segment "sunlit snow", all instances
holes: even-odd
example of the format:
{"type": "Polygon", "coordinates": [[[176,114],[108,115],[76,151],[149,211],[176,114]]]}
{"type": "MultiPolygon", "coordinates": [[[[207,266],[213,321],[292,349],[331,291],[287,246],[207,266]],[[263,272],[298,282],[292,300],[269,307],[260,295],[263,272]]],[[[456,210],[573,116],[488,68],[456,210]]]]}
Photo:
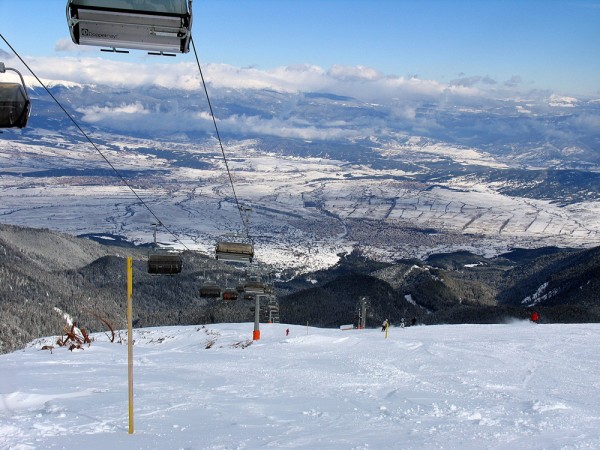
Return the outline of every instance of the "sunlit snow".
{"type": "Polygon", "coordinates": [[[40,348],[54,343],[55,338],[38,339],[24,350],[0,356],[0,448],[15,449],[83,448],[230,449],[277,448],[327,449],[583,449],[600,448],[600,349],[600,324],[561,325],[514,322],[502,325],[476,325],[391,327],[387,338],[379,329],[352,330],[320,329],[280,324],[261,324],[262,339],[252,342],[252,323],[142,329],[134,330],[134,434],[128,434],[127,345],[109,342],[101,332],[88,348],[72,351],[55,347],[52,352],[40,348]]]}

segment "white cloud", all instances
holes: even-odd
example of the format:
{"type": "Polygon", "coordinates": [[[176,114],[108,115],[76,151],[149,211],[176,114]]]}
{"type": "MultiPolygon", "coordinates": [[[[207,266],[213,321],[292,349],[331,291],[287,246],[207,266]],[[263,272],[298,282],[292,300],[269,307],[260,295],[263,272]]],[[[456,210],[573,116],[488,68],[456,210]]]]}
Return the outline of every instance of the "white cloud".
{"type": "MultiPolygon", "coordinates": [[[[385,75],[375,69],[363,66],[348,66],[334,65],[328,70],[312,65],[283,66],[268,70],[253,68],[240,68],[225,64],[208,64],[202,67],[206,82],[215,88],[234,89],[273,90],[286,93],[307,92],[325,92],[374,102],[396,98],[408,99],[432,96],[436,97],[447,94],[471,96],[481,94],[480,90],[471,86],[450,85],[436,81],[385,75]]],[[[30,65],[42,79],[63,80],[76,83],[114,86],[119,87],[137,87],[154,85],[169,88],[196,90],[200,88],[201,82],[196,63],[187,61],[147,62],[116,61],[99,57],[81,56],[80,57],[48,57],[32,58],[30,65]]],[[[66,49],[72,44],[66,40],[57,42],[57,48],[66,49]]]]}
{"type": "Polygon", "coordinates": [[[478,83],[482,81],[482,77],[480,76],[470,76],[468,77],[464,77],[457,79],[451,81],[451,85],[457,86],[470,87],[477,85],[478,83]]]}
{"type": "Polygon", "coordinates": [[[124,104],[114,107],[103,107],[95,106],[88,108],[78,110],[78,112],[82,113],[84,121],[91,123],[101,122],[108,117],[112,120],[118,119],[125,120],[135,115],[136,121],[140,115],[147,115],[151,113],[139,102],[134,104],[124,104]]]}
{"type": "Polygon", "coordinates": [[[247,134],[254,134],[275,136],[289,138],[296,138],[306,140],[320,140],[349,139],[366,135],[365,132],[370,135],[370,131],[365,129],[355,130],[343,123],[330,124],[330,126],[324,126],[304,123],[276,118],[270,119],[265,119],[255,116],[241,116],[233,115],[224,120],[219,121],[219,127],[226,131],[247,134]]]}
{"type": "Polygon", "coordinates": [[[570,119],[571,124],[579,129],[582,129],[590,131],[597,131],[600,127],[600,115],[594,114],[581,114],[570,119]]]}
{"type": "Polygon", "coordinates": [[[504,82],[505,87],[514,88],[522,84],[523,82],[522,77],[518,75],[514,75],[509,79],[504,82]]]}
{"type": "Polygon", "coordinates": [[[382,79],[384,76],[382,73],[375,69],[360,65],[358,66],[350,66],[334,65],[328,70],[328,75],[339,80],[356,81],[373,81],[382,79]]]}
{"type": "MultiPolygon", "coordinates": [[[[505,108],[513,114],[520,99],[514,92],[487,76],[464,76],[449,83],[412,77],[388,76],[370,67],[333,65],[329,70],[313,65],[293,65],[264,70],[253,67],[241,68],[225,64],[206,64],[202,69],[211,94],[225,102],[217,114],[218,126],[224,132],[257,135],[265,135],[312,140],[350,139],[372,135],[391,135],[399,131],[443,138],[452,133],[468,136],[511,136],[515,133],[527,134],[532,132],[553,133],[535,121],[516,124],[496,121],[492,124],[481,120],[470,121],[457,130],[447,127],[447,120],[452,114],[472,111],[483,114],[493,110],[495,115],[505,108]],[[229,93],[230,91],[262,91],[256,98],[261,104],[253,104],[253,93],[229,93]],[[325,101],[320,97],[303,93],[334,94],[325,101]],[[282,95],[265,96],[264,91],[275,91],[282,95]],[[235,105],[227,104],[233,100],[241,102],[235,105]]],[[[99,97],[98,104],[79,110],[85,122],[122,131],[132,129],[153,132],[213,132],[212,119],[201,104],[205,100],[196,63],[183,58],[163,60],[135,61],[131,58],[118,61],[96,57],[59,57],[32,58],[30,65],[44,80],[59,80],[68,87],[83,84],[129,89],[154,86],[192,91],[189,98],[171,102],[136,96],[135,92],[122,103],[123,97],[99,97]]],[[[524,94],[522,100],[531,114],[553,109],[548,103],[559,103],[563,106],[575,104],[574,99],[553,96],[546,92],[536,94],[536,99],[524,94]]],[[[591,128],[597,125],[597,116],[582,117],[576,125],[582,128],[591,128]]],[[[520,77],[514,77],[509,83],[520,84],[520,77]]],[[[59,45],[70,46],[67,40],[59,45]]]]}
{"type": "Polygon", "coordinates": [[[57,52],[87,53],[96,52],[99,50],[95,47],[87,46],[81,46],[76,44],[69,38],[65,38],[58,40],[55,44],[54,50],[57,52]]]}
{"type": "Polygon", "coordinates": [[[63,80],[76,83],[84,84],[105,85],[117,87],[135,87],[155,85],[165,87],[173,87],[185,89],[199,89],[200,81],[195,64],[190,63],[160,64],[144,64],[104,59],[97,57],[43,57],[30,59],[29,65],[41,79],[56,80],[63,80]]]}

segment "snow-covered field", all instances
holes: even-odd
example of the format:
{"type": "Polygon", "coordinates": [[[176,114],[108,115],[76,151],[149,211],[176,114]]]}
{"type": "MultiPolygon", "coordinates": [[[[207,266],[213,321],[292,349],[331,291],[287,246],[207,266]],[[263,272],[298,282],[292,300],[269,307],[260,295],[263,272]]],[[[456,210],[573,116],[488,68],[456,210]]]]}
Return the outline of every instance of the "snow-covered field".
{"type": "MultiPolygon", "coordinates": [[[[472,179],[458,177],[448,183],[432,186],[411,181],[401,170],[376,168],[322,157],[301,157],[271,153],[261,150],[253,139],[229,144],[228,149],[232,157],[230,163],[240,202],[253,209],[249,219],[250,231],[257,245],[257,259],[280,270],[292,268],[299,273],[326,268],[336,263],[340,253],[350,252],[355,244],[377,259],[392,260],[405,257],[425,257],[430,253],[462,249],[492,256],[515,247],[563,246],[582,247],[600,245],[600,202],[594,201],[563,206],[549,201],[507,196],[472,179]],[[369,224],[358,224],[362,219],[369,219],[369,224]],[[419,233],[419,229],[437,231],[419,233]]],[[[72,144],[49,132],[36,140],[49,146],[0,140],[0,189],[2,193],[0,220],[9,224],[48,228],[73,234],[103,233],[120,235],[135,243],[150,242],[152,238],[152,223],[156,221],[125,186],[109,172],[106,176],[77,175],[73,170],[64,175],[21,176],[36,170],[107,169],[95,153],[81,145],[72,144]]],[[[131,179],[138,194],[180,239],[178,244],[167,234],[159,234],[158,240],[175,246],[210,253],[222,235],[243,231],[222,161],[215,156],[213,149],[182,143],[171,161],[138,151],[158,145],[150,140],[121,138],[113,148],[104,152],[118,163],[119,170],[148,171],[146,175],[131,179]],[[205,165],[197,168],[173,166],[176,158],[197,156],[205,165]]],[[[426,147],[428,158],[434,153],[448,159],[452,154],[451,148],[426,147]]],[[[458,155],[474,159],[474,150],[457,149],[458,155]]],[[[165,151],[174,151],[173,144],[165,144],[165,151]]],[[[407,152],[407,158],[421,153],[407,152]]]]}
{"type": "Polygon", "coordinates": [[[24,350],[0,356],[0,448],[14,450],[65,448],[106,449],[243,449],[266,448],[342,449],[600,449],[600,324],[553,325],[516,322],[502,325],[417,326],[403,329],[391,328],[387,339],[378,329],[352,330],[320,329],[280,324],[261,325],[262,339],[251,343],[252,324],[228,324],[134,330],[134,434],[128,434],[127,345],[108,342],[105,334],[97,334],[91,346],[77,352],[55,347],[52,354],[41,346],[53,343],[53,337],[36,341],[24,350]]]}

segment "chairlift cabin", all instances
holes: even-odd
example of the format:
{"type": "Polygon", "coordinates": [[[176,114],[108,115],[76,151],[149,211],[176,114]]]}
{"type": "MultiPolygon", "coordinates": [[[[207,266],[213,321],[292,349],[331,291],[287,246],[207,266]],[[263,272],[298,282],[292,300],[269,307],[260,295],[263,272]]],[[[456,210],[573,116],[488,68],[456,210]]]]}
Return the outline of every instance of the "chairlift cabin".
{"type": "Polygon", "coordinates": [[[222,298],[227,301],[229,300],[233,301],[238,299],[239,294],[238,294],[237,290],[233,289],[225,289],[222,294],[222,298]]]}
{"type": "Polygon", "coordinates": [[[221,287],[214,283],[207,283],[200,286],[199,296],[202,298],[210,298],[214,299],[221,298],[222,294],[221,287]]]}
{"type": "Polygon", "coordinates": [[[148,255],[148,273],[153,274],[168,274],[168,275],[181,273],[182,268],[182,258],[178,253],[154,251],[148,255]]]}
{"type": "Polygon", "coordinates": [[[24,80],[20,72],[15,69],[5,67],[4,63],[0,63],[0,74],[5,74],[7,70],[15,72],[20,77],[20,82],[10,81],[3,81],[0,78],[0,128],[24,128],[27,124],[29,118],[31,107],[31,103],[26,88],[24,80]]]}
{"type": "Polygon", "coordinates": [[[254,250],[252,245],[243,243],[221,241],[217,243],[215,250],[215,256],[217,260],[236,262],[251,263],[254,257],[254,250]]]}
{"type": "Polygon", "coordinates": [[[73,42],[80,45],[107,47],[113,51],[120,49],[135,49],[146,50],[154,54],[188,53],[191,36],[192,16],[191,0],[68,0],[66,11],[68,24],[73,42]]]}

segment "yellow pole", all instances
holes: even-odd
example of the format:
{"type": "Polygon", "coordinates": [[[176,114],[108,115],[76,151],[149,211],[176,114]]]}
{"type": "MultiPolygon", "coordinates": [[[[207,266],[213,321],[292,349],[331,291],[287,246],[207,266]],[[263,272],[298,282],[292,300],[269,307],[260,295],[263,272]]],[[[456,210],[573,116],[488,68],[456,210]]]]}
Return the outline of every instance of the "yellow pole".
{"type": "Polygon", "coordinates": [[[128,340],[128,388],[129,410],[129,434],[134,433],[133,396],[133,343],[132,320],[132,300],[133,288],[132,257],[127,257],[127,306],[128,340]]]}
{"type": "Polygon", "coordinates": [[[389,338],[388,337],[388,335],[389,323],[386,324],[385,335],[385,339],[389,338]]]}

